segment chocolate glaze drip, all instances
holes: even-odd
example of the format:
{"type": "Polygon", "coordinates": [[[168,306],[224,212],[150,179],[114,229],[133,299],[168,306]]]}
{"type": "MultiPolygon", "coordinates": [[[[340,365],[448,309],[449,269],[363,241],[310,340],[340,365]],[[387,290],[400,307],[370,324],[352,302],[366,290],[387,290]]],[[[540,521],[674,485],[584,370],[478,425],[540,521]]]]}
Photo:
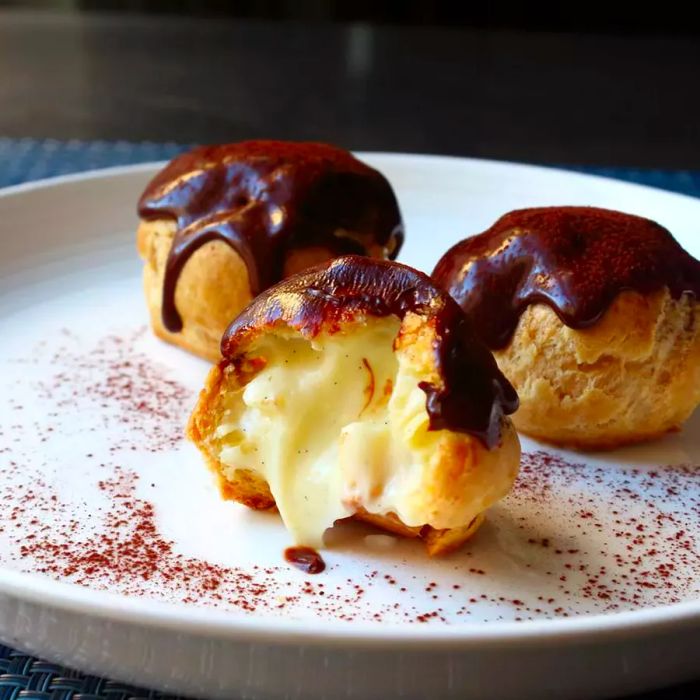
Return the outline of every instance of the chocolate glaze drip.
{"type": "Polygon", "coordinates": [[[397,202],[391,187],[383,175],[355,158],[347,151],[326,144],[271,141],[249,141],[233,144],[202,147],[175,158],[150,183],[139,200],[138,211],[142,219],[175,219],[177,229],[167,261],[163,288],[162,319],[167,330],[178,332],[183,326],[174,301],[175,289],[180,272],[188,259],[197,249],[209,241],[222,240],[237,251],[247,265],[252,293],[257,294],[282,278],[286,254],[292,249],[321,246],[335,255],[350,253],[366,254],[371,244],[384,247],[392,259],[397,255],[403,240],[403,226],[397,202]]]}
{"type": "Polygon", "coordinates": [[[516,411],[518,404],[517,394],[499,370],[492,355],[474,333],[465,315],[456,303],[424,274],[398,263],[356,256],[344,256],[292,276],[259,295],[233,322],[224,334],[221,348],[225,363],[234,363],[242,357],[251,341],[275,325],[282,324],[295,330],[305,337],[312,338],[322,331],[336,332],[342,325],[358,321],[368,315],[380,317],[394,315],[401,319],[411,311],[434,325],[436,338],[433,349],[435,370],[441,381],[436,383],[422,382],[419,387],[425,392],[431,430],[446,429],[467,433],[477,437],[489,449],[500,443],[502,416],[516,411]]]}
{"type": "Polygon", "coordinates": [[[444,255],[433,272],[433,279],[457,301],[471,319],[482,338],[492,350],[504,348],[511,340],[521,314],[528,305],[538,303],[548,304],[566,325],[575,329],[590,327],[598,321],[621,291],[631,290],[646,294],[667,286],[674,299],[687,292],[697,298],[700,292],[700,263],[683,250],[667,230],[655,222],[639,217],[605,209],[567,206],[517,210],[504,215],[487,231],[457,244],[444,255]]]}
{"type": "Polygon", "coordinates": [[[285,560],[297,568],[309,574],[317,574],[321,573],[325,570],[326,565],[320,554],[315,549],[305,546],[288,547],[284,552],[284,556],[285,560]]]}

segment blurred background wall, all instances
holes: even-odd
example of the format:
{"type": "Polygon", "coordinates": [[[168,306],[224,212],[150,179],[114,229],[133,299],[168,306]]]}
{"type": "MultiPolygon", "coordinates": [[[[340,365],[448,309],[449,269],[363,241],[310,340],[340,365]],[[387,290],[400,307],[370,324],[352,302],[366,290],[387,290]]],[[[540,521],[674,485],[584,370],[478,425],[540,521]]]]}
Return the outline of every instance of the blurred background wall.
{"type": "Polygon", "coordinates": [[[628,4],[561,3],[554,10],[543,3],[522,3],[515,8],[495,3],[394,1],[247,0],[0,0],[0,137],[168,141],[183,143],[224,141],[260,137],[327,140],[349,148],[452,154],[554,164],[700,169],[700,23],[693,4],[637,4],[631,13],[628,4]]]}
{"type": "Polygon", "coordinates": [[[697,34],[700,30],[700,16],[694,3],[600,3],[482,3],[440,0],[175,0],[0,0],[0,6],[51,9],[69,11],[111,11],[162,14],[184,14],[192,16],[224,16],[278,20],[343,21],[422,25],[588,32],[697,34]]]}

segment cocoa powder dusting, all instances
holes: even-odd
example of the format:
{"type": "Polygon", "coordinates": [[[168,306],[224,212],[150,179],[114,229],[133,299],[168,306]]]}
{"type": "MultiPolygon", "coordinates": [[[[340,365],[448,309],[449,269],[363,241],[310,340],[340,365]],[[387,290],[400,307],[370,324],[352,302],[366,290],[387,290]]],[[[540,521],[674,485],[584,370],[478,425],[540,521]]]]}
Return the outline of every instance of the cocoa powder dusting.
{"type": "Polygon", "coordinates": [[[437,284],[450,294],[469,316],[481,338],[492,349],[502,349],[510,343],[522,313],[531,304],[547,304],[570,328],[581,329],[595,325],[622,291],[633,291],[646,295],[666,287],[675,300],[686,294],[700,299],[700,263],[682,248],[667,229],[651,220],[617,211],[585,206],[552,206],[517,210],[505,214],[487,231],[459,242],[443,255],[432,275],[437,284]]]}
{"type": "Polygon", "coordinates": [[[163,366],[137,347],[147,332],[145,326],[125,335],[110,334],[103,337],[87,352],[80,347],[72,333],[66,329],[62,333],[65,343],[56,345],[47,361],[58,370],[50,379],[36,382],[37,396],[54,406],[57,416],[69,414],[75,409],[76,401],[88,401],[98,414],[96,422],[105,425],[113,421],[123,427],[126,443],[120,442],[118,448],[132,447],[156,452],[173,448],[182,442],[184,427],[192,402],[192,393],[166,371],[163,366]]]}
{"type": "Polygon", "coordinates": [[[290,574],[277,549],[272,555],[263,551],[258,563],[232,566],[184,552],[177,541],[164,533],[159,490],[174,474],[171,459],[184,445],[182,429],[196,392],[179,383],[173,371],[149,358],[142,330],[110,334],[90,342],[67,331],[16,362],[17,373],[2,378],[10,420],[0,423],[0,478],[5,486],[0,511],[0,566],[37,573],[91,588],[191,605],[214,607],[248,615],[423,624],[453,624],[461,621],[526,620],[635,609],[697,598],[700,593],[700,464],[634,466],[609,460],[583,464],[543,450],[524,454],[521,473],[512,493],[491,512],[481,531],[463,550],[445,559],[428,561],[420,543],[397,539],[391,547],[375,550],[364,537],[377,532],[358,524],[339,527],[345,542],[323,552],[329,566],[311,581],[301,573],[290,574]],[[94,433],[89,448],[81,449],[84,434],[94,433]]]}

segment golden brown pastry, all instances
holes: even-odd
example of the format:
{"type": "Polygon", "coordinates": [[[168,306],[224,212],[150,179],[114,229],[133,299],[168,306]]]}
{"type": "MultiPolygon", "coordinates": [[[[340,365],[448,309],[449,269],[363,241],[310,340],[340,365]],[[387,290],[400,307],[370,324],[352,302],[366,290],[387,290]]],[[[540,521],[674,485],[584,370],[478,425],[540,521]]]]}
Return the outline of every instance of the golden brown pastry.
{"type": "Polygon", "coordinates": [[[425,539],[431,555],[456,549],[480,524],[484,511],[508,492],[519,470],[519,441],[507,415],[517,408],[517,395],[498,369],[490,353],[473,334],[461,309],[423,274],[401,264],[348,255],[293,276],[260,295],[229,327],[222,342],[223,361],[212,369],[187,430],[217,476],[223,496],[259,510],[276,506],[297,545],[320,546],[324,531],[337,520],[354,516],[400,535],[425,539]]]}
{"type": "Polygon", "coordinates": [[[680,427],[700,402],[700,263],[682,249],[666,229],[647,219],[593,207],[552,207],[514,211],[501,218],[486,232],[457,244],[439,261],[432,278],[458,301],[494,354],[499,366],[520,393],[520,408],[513,419],[517,429],[545,441],[585,448],[610,448],[653,438],[680,427]]]}
{"type": "Polygon", "coordinates": [[[144,289],[154,332],[160,337],[213,361],[220,359],[219,343],[226,326],[258,293],[288,275],[335,256],[350,253],[394,259],[403,241],[403,225],[393,190],[384,176],[341,149],[325,144],[270,141],[249,141],[231,144],[198,148],[174,159],[150,182],[139,202],[140,225],[136,242],[144,263],[144,289]]]}

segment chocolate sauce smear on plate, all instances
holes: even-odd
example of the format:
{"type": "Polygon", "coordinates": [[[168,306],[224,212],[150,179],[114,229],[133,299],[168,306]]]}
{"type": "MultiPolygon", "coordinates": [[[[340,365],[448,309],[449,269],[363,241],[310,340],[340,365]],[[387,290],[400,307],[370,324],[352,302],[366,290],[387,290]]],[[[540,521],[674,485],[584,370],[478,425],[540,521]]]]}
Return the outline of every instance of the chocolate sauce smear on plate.
{"type": "Polygon", "coordinates": [[[317,574],[321,573],[325,570],[326,566],[324,561],[318,552],[313,548],[301,546],[287,548],[284,552],[284,556],[285,560],[304,572],[310,574],[317,574]]]}
{"type": "Polygon", "coordinates": [[[517,210],[504,215],[487,231],[458,243],[443,256],[433,272],[433,279],[457,301],[471,319],[482,338],[491,349],[501,349],[509,344],[523,310],[530,304],[543,303],[549,305],[566,325],[575,329],[589,328],[599,320],[620,292],[630,290],[645,294],[667,287],[675,300],[685,293],[700,296],[700,263],[680,247],[667,229],[648,219],[600,208],[564,206],[517,210]]]}
{"type": "Polygon", "coordinates": [[[210,241],[221,240],[235,250],[246,263],[253,296],[282,278],[286,255],[290,250],[319,246],[336,255],[350,253],[367,254],[371,246],[382,246],[393,260],[403,243],[403,226],[397,202],[391,186],[382,174],[353,157],[348,151],[325,144],[272,141],[248,141],[233,144],[201,147],[177,157],[155,176],[142,195],[137,209],[143,220],[171,219],[176,221],[177,228],[166,264],[163,288],[162,317],[166,329],[176,333],[182,329],[182,322],[173,300],[178,278],[189,257],[199,248],[210,241]]]}
{"type": "Polygon", "coordinates": [[[502,416],[515,412],[518,406],[518,395],[498,368],[491,353],[473,330],[465,314],[448,294],[439,289],[427,275],[399,263],[358,256],[343,256],[292,276],[259,295],[232,323],[224,334],[221,347],[224,366],[240,361],[251,342],[275,326],[285,325],[307,338],[313,338],[321,332],[335,333],[344,325],[359,322],[368,315],[378,317],[393,315],[402,320],[411,311],[434,327],[433,363],[439,382],[423,382],[418,385],[425,393],[431,430],[447,429],[473,435],[489,449],[500,444],[502,416]]]}

